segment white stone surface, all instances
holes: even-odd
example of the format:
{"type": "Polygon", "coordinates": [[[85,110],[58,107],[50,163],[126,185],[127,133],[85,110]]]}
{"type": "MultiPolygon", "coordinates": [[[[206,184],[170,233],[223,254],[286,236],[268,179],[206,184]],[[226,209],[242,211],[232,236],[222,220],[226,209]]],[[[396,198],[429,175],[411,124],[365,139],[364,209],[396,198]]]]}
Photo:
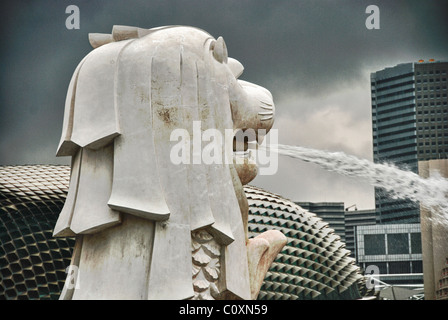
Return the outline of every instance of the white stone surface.
{"type": "Polygon", "coordinates": [[[287,237],[277,230],[269,230],[252,239],[250,239],[247,245],[248,251],[249,272],[251,287],[251,298],[256,299],[258,295],[264,279],[269,268],[277,255],[287,243],[287,237]]]}
{"type": "MultiPolygon", "coordinates": [[[[194,121],[201,123],[201,133],[213,128],[225,136],[226,130],[271,129],[275,109],[271,94],[265,88],[237,79],[245,68],[236,60],[229,57],[223,37],[214,38],[199,28],[172,26],[147,29],[115,25],[111,35],[91,34],[88,39],[95,49],[84,58],[75,71],[67,93],[62,136],[57,155],[73,157],[72,176],[68,198],[55,228],[55,236],[78,236],[73,260],[79,267],[78,287],[64,290],[63,299],[188,299],[194,297],[192,254],[192,232],[207,232],[220,249],[219,276],[214,293],[215,297],[230,299],[251,299],[251,288],[247,247],[247,203],[241,181],[247,184],[254,176],[254,168],[246,165],[251,172],[247,175],[244,167],[236,167],[233,161],[209,164],[198,162],[177,164],[170,160],[171,150],[176,141],[169,140],[174,129],[185,129],[192,135],[194,121]]],[[[207,141],[224,161],[228,155],[220,140],[207,141]]],[[[190,145],[190,153],[194,159],[198,159],[197,149],[190,145]]],[[[264,136],[256,136],[260,142],[264,136]]],[[[196,283],[195,289],[202,287],[196,283]]]]}

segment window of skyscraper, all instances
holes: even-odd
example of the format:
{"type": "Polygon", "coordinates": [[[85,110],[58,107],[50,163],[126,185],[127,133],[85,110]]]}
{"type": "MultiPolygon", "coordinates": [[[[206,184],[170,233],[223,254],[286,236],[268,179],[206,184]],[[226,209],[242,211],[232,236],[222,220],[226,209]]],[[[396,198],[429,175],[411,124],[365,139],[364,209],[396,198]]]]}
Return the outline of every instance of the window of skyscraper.
{"type": "Polygon", "coordinates": [[[388,234],[387,237],[388,254],[408,254],[409,252],[409,238],[407,233],[399,233],[395,234],[388,234]]]}
{"type": "Polygon", "coordinates": [[[364,235],[364,243],[365,255],[379,255],[384,254],[386,253],[385,246],[385,236],[382,234],[368,234],[364,235]]]}
{"type": "Polygon", "coordinates": [[[395,274],[410,273],[411,271],[410,266],[411,268],[411,266],[409,261],[401,261],[397,262],[389,262],[389,274],[395,274]]]}
{"type": "Polygon", "coordinates": [[[412,268],[412,272],[415,273],[423,273],[422,261],[412,261],[411,264],[412,268]]]}

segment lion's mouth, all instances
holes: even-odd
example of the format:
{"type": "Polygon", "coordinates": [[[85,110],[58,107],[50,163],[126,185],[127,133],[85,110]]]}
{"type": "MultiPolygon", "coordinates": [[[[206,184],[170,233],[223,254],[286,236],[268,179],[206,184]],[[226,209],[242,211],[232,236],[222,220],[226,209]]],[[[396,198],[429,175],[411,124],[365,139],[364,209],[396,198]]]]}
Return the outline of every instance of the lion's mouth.
{"type": "Polygon", "coordinates": [[[244,130],[240,129],[235,133],[233,141],[233,159],[236,170],[239,178],[242,184],[246,185],[256,177],[258,172],[258,167],[256,161],[255,153],[258,147],[258,140],[257,136],[254,132],[254,130],[244,130]]]}
{"type": "Polygon", "coordinates": [[[258,146],[262,141],[261,137],[252,129],[240,129],[235,132],[233,140],[233,150],[234,154],[238,155],[243,156],[248,154],[250,150],[256,150],[258,146]]]}

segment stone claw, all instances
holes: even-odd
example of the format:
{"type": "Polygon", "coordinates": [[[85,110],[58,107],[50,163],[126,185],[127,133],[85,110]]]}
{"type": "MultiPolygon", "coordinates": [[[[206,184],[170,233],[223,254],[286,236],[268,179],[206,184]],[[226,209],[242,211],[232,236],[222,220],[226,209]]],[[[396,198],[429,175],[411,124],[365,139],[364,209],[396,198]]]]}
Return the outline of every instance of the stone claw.
{"type": "Polygon", "coordinates": [[[272,263],[278,254],[287,243],[287,237],[277,230],[269,230],[247,241],[247,249],[249,269],[249,273],[251,292],[251,299],[255,300],[257,297],[266,274],[272,263]]]}

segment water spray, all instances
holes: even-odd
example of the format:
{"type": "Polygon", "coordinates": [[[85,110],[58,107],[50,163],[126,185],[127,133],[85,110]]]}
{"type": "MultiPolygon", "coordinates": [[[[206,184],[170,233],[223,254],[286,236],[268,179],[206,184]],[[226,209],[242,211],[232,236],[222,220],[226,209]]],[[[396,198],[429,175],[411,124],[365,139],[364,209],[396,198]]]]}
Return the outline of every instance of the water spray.
{"type": "Polygon", "coordinates": [[[390,163],[375,163],[366,159],[361,159],[352,155],[348,155],[343,152],[332,152],[303,147],[278,144],[267,147],[261,146],[259,148],[264,148],[269,151],[307,162],[315,164],[328,171],[355,178],[361,178],[373,186],[382,188],[388,192],[393,199],[409,199],[433,211],[436,215],[437,223],[442,223],[448,226],[448,179],[436,174],[428,178],[423,178],[411,171],[402,170],[395,165],[390,163]]]}

